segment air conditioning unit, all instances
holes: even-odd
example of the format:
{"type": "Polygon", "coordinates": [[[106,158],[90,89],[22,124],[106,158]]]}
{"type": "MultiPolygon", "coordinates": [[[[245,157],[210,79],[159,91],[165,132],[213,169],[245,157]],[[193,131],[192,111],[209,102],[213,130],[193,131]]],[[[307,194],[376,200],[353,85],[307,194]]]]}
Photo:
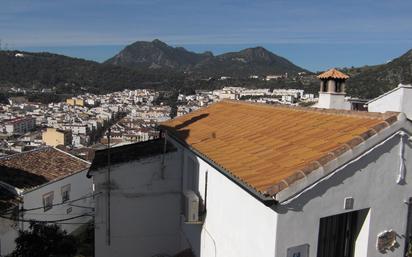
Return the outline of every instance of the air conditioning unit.
{"type": "Polygon", "coordinates": [[[186,222],[198,222],[199,220],[199,198],[193,191],[189,190],[184,192],[184,205],[185,211],[184,209],[184,214],[186,218],[186,222]]]}

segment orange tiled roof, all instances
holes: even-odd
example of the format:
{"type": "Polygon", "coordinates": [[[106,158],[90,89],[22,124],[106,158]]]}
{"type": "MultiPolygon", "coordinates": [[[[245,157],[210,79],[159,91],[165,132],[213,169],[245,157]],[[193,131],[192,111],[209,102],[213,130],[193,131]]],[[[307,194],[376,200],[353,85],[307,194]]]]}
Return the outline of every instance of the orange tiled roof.
{"type": "Polygon", "coordinates": [[[349,76],[341,72],[334,68],[333,68],[317,76],[320,79],[326,79],[330,78],[337,79],[348,79],[349,77],[349,76]]]}
{"type": "Polygon", "coordinates": [[[295,181],[333,159],[389,125],[397,120],[397,114],[391,113],[385,114],[353,112],[349,111],[325,110],[310,108],[289,107],[260,104],[252,104],[239,101],[223,101],[181,117],[162,123],[161,127],[167,130],[172,136],[189,145],[232,175],[263,195],[273,195],[282,190],[295,181]]]}

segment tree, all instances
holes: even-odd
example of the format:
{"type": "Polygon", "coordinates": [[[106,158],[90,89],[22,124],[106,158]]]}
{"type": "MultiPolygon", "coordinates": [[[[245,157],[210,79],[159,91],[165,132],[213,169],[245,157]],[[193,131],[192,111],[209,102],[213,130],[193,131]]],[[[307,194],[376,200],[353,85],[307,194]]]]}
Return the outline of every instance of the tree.
{"type": "Polygon", "coordinates": [[[16,248],[10,256],[11,257],[70,257],[75,255],[77,251],[76,242],[75,238],[59,228],[56,224],[50,225],[32,222],[30,225],[29,230],[23,231],[19,231],[19,235],[16,239],[16,248]]]}

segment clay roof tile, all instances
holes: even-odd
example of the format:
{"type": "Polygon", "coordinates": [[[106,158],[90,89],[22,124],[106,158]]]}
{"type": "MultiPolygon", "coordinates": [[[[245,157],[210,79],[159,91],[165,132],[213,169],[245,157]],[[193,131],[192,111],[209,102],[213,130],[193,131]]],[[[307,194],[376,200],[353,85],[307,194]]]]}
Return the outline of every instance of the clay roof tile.
{"type": "Polygon", "coordinates": [[[226,171],[263,195],[272,195],[284,189],[297,180],[338,157],[374,135],[397,120],[397,113],[375,113],[327,110],[313,108],[291,107],[248,103],[240,101],[223,101],[161,124],[161,128],[166,129],[171,136],[194,149],[226,171]]]}

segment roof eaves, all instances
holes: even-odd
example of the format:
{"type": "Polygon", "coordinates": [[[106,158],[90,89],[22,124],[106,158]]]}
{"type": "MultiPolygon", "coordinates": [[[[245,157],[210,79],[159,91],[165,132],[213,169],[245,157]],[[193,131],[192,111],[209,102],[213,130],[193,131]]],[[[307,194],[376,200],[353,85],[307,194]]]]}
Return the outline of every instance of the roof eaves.
{"type": "Polygon", "coordinates": [[[54,147],[52,148],[60,152],[69,156],[70,157],[85,163],[89,165],[90,168],[91,162],[87,161],[72,154],[64,151],[56,147],[54,147]]]}
{"type": "Polygon", "coordinates": [[[345,144],[310,164],[297,172],[285,181],[289,183],[287,187],[280,185],[271,187],[269,194],[273,196],[280,202],[282,202],[296,195],[340,167],[360,156],[369,150],[369,149],[383,141],[397,131],[402,129],[402,125],[406,118],[401,113],[397,116],[392,116],[361,135],[354,138],[345,144]]]}
{"type": "Polygon", "coordinates": [[[62,180],[75,175],[86,171],[88,172],[89,168],[84,168],[86,169],[81,169],[69,174],[65,176],[59,177],[55,179],[49,181],[45,183],[41,184],[40,185],[29,188],[23,189],[24,190],[22,194],[26,194],[36,190],[38,189],[54,183],[62,180]]]}

